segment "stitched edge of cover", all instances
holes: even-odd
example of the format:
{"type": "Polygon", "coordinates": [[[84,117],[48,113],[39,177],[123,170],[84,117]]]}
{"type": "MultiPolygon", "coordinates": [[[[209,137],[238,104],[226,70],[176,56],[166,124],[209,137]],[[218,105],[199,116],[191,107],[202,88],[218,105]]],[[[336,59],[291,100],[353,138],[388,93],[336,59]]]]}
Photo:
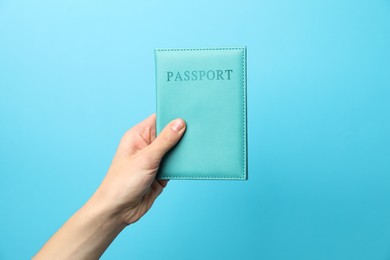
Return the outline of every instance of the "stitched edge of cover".
{"type": "Polygon", "coordinates": [[[242,70],[243,68],[242,75],[242,86],[243,96],[242,100],[243,104],[243,174],[242,178],[246,180],[247,172],[247,146],[246,141],[247,143],[246,130],[247,126],[246,113],[246,48],[242,48],[242,70]]]}
{"type": "Polygon", "coordinates": [[[220,50],[241,50],[242,54],[242,85],[243,117],[243,173],[242,177],[220,177],[198,176],[166,176],[158,179],[189,179],[187,180],[196,179],[229,179],[246,180],[247,166],[246,159],[247,155],[246,138],[246,84],[246,58],[245,47],[232,47],[230,48],[184,48],[162,49],[155,49],[155,51],[197,51],[220,50]]]}
{"type": "Polygon", "coordinates": [[[217,48],[180,48],[166,49],[160,48],[162,49],[155,49],[155,51],[195,51],[212,50],[242,50],[244,53],[245,48],[243,47],[237,47],[225,48],[221,48],[215,47],[217,48]]]}
{"type": "Polygon", "coordinates": [[[239,180],[246,180],[245,177],[212,177],[194,176],[183,177],[181,176],[161,176],[163,177],[158,177],[159,180],[163,180],[178,179],[191,180],[198,179],[202,179],[219,180],[217,179],[224,180],[230,179],[239,180]]]}

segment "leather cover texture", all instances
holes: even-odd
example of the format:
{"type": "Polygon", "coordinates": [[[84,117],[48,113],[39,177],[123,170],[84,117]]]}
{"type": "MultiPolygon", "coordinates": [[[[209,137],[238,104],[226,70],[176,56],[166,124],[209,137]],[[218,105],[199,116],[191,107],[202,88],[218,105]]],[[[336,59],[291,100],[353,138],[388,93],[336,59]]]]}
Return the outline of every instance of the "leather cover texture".
{"type": "Polygon", "coordinates": [[[187,128],[181,141],[169,152],[163,158],[158,174],[158,179],[212,179],[247,180],[247,136],[246,95],[246,47],[233,47],[229,48],[170,49],[155,49],[157,114],[156,129],[158,135],[167,124],[176,118],[183,118],[186,122],[187,128]]]}

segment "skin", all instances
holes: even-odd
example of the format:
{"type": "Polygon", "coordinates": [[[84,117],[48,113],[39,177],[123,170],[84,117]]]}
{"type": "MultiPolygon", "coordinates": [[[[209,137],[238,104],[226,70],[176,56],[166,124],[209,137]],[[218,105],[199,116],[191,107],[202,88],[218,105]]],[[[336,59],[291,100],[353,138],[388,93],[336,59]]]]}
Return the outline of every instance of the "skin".
{"type": "Polygon", "coordinates": [[[157,180],[156,175],[162,158],[182,137],[186,128],[185,122],[181,119],[176,119],[169,123],[157,137],[155,127],[156,117],[155,113],[126,132],[122,138],[107,174],[99,187],[87,202],[54,234],[32,259],[98,259],[116,237],[123,229],[139,220],[151,207],[156,199],[167,185],[167,181],[157,180]]]}

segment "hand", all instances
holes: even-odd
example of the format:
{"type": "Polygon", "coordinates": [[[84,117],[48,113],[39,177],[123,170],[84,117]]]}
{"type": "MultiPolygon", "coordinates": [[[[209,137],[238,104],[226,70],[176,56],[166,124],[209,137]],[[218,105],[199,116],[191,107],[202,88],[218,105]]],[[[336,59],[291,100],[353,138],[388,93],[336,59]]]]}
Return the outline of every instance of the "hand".
{"type": "Polygon", "coordinates": [[[110,168],[104,180],[95,195],[111,205],[122,216],[123,220],[127,225],[135,222],[141,218],[150,208],[155,200],[167,184],[167,181],[159,181],[155,179],[162,158],[180,139],[185,131],[185,122],[181,119],[176,119],[166,126],[156,139],[156,130],[155,125],[156,115],[154,114],[149,117],[125,133],[120,143],[110,168]]]}
{"type": "Polygon", "coordinates": [[[186,128],[185,122],[181,119],[177,119],[168,124],[159,135],[155,137],[156,130],[155,125],[156,117],[154,113],[145,120],[131,129],[123,136],[111,165],[106,176],[95,193],[82,208],[77,211],[49,240],[35,256],[34,259],[98,259],[114,239],[126,226],[139,220],[150,208],[155,200],[167,184],[167,181],[159,181],[155,178],[161,161],[166,152],[170,150],[182,137],[186,128]]]}

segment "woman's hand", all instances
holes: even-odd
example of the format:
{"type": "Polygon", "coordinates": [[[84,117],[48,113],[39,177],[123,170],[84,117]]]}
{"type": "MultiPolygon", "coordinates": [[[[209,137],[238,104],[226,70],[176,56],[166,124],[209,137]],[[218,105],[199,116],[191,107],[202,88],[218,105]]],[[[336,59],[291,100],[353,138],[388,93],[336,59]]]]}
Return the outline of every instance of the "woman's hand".
{"type": "Polygon", "coordinates": [[[137,221],[149,210],[155,200],[166,185],[168,181],[159,181],[155,179],[162,158],[180,139],[184,134],[186,126],[182,119],[176,119],[166,126],[156,139],[155,135],[156,131],[155,126],[156,117],[155,113],[131,129],[123,136],[109,170],[103,181],[95,193],[82,208],[75,213],[49,240],[33,259],[98,259],[104,252],[117,235],[128,225],[137,221]]]}
{"type": "Polygon", "coordinates": [[[135,222],[141,218],[148,210],[167,184],[167,181],[159,181],[155,179],[162,158],[181,138],[185,130],[185,122],[181,119],[177,119],[173,121],[155,138],[156,132],[155,124],[156,118],[155,113],[128,131],[123,137],[120,143],[110,168],[106,176],[101,185],[95,194],[96,200],[101,200],[120,214],[126,224],[130,224],[135,222]]]}

